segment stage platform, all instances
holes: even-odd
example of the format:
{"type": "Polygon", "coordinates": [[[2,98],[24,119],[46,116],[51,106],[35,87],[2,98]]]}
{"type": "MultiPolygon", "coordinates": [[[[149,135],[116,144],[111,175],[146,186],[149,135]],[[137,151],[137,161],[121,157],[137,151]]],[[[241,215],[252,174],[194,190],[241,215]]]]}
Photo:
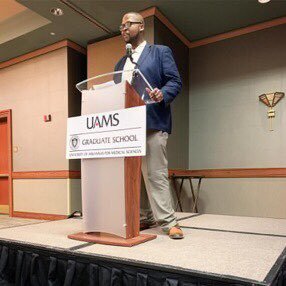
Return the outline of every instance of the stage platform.
{"type": "Polygon", "coordinates": [[[198,285],[286,285],[286,219],[259,218],[185,213],[176,213],[185,234],[184,240],[171,240],[157,228],[146,230],[142,233],[150,233],[158,235],[157,239],[148,242],[131,248],[87,243],[68,239],[66,235],[82,231],[82,220],[78,218],[47,222],[25,221],[21,227],[19,219],[17,225],[13,225],[11,220],[10,226],[2,227],[0,217],[0,285],[172,285],[183,286],[198,285]]]}

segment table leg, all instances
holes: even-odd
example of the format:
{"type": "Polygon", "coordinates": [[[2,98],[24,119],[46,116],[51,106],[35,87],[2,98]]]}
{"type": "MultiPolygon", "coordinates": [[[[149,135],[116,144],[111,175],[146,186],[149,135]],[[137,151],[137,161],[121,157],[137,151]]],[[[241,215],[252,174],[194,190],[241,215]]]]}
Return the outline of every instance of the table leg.
{"type": "Polygon", "coordinates": [[[198,207],[197,206],[199,195],[201,183],[202,178],[199,178],[199,182],[198,183],[196,196],[193,208],[193,211],[195,207],[197,214],[198,212],[198,207]]]}
{"type": "Polygon", "coordinates": [[[194,212],[194,211],[198,212],[196,205],[196,197],[194,191],[192,182],[191,178],[189,178],[190,186],[192,195],[193,205],[192,212],[194,212]]]}
{"type": "Polygon", "coordinates": [[[177,200],[177,203],[175,207],[175,211],[176,211],[179,204],[179,208],[182,213],[182,210],[183,212],[181,203],[180,199],[180,195],[184,179],[182,179],[182,183],[181,181],[179,192],[176,185],[176,178],[174,177],[172,177],[173,184],[177,200]]]}

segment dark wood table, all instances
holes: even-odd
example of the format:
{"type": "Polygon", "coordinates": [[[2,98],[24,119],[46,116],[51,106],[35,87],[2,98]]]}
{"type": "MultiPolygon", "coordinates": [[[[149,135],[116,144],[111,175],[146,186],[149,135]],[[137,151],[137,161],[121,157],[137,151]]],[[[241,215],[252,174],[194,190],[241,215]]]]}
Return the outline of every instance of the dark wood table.
{"type": "Polygon", "coordinates": [[[177,206],[179,206],[180,211],[183,211],[181,200],[182,187],[183,187],[184,180],[189,180],[192,197],[193,203],[192,212],[194,212],[198,213],[198,202],[201,184],[201,180],[205,177],[203,176],[181,175],[171,174],[169,178],[172,181],[177,200],[177,204],[175,210],[177,209],[177,206]],[[198,182],[197,186],[196,191],[195,191],[193,186],[192,179],[198,179],[198,182]],[[176,182],[178,181],[181,180],[179,189],[177,188],[177,184],[176,182]]]}

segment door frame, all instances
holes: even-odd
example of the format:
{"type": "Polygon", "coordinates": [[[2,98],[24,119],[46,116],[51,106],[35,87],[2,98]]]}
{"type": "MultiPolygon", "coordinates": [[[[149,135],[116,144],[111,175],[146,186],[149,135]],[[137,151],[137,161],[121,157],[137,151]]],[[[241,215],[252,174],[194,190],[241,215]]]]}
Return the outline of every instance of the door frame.
{"type": "Polygon", "coordinates": [[[7,122],[7,126],[8,152],[8,184],[9,202],[9,216],[12,217],[13,215],[13,192],[12,173],[13,168],[12,157],[12,110],[10,109],[6,110],[0,110],[0,118],[6,118],[7,122]]]}

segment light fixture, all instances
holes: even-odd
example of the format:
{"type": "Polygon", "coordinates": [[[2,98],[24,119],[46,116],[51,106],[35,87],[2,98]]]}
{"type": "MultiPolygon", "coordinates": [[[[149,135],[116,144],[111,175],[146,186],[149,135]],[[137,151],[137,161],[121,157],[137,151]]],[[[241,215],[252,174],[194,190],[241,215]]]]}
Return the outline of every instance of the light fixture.
{"type": "Polygon", "coordinates": [[[282,92],[272,92],[274,93],[263,94],[259,96],[259,100],[269,107],[268,113],[268,117],[270,121],[270,131],[273,131],[272,122],[272,120],[275,116],[275,111],[273,108],[284,96],[285,94],[282,92]]]}
{"type": "Polygon", "coordinates": [[[50,8],[50,13],[54,15],[55,16],[62,16],[64,14],[62,9],[60,8],[52,8],[51,10],[50,8]]]}
{"type": "Polygon", "coordinates": [[[259,3],[264,4],[270,2],[270,0],[258,0],[259,3]]]}
{"type": "Polygon", "coordinates": [[[50,32],[50,35],[54,36],[56,34],[54,32],[50,32]]]}

